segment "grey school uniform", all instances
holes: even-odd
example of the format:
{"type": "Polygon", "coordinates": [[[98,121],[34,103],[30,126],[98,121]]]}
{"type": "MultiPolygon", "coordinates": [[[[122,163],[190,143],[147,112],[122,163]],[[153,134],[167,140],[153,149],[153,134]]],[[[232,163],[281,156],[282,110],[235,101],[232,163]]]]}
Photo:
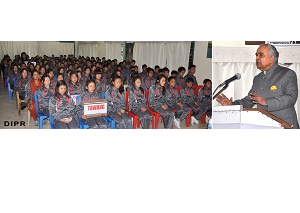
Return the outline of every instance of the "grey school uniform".
{"type": "Polygon", "coordinates": [[[139,89],[136,89],[134,86],[129,92],[129,109],[138,116],[141,123],[142,128],[145,129],[149,129],[150,124],[152,120],[152,116],[147,107],[145,96],[143,92],[139,89]],[[141,111],[142,106],[143,108],[144,106],[147,110],[144,112],[141,111]]]}
{"type": "Polygon", "coordinates": [[[101,97],[103,92],[104,93],[105,93],[107,89],[107,85],[105,80],[103,79],[101,79],[99,83],[96,79],[95,83],[96,81],[96,90],[97,92],[100,96],[101,97]]]}
{"type": "MultiPolygon", "coordinates": [[[[97,92],[94,92],[90,94],[88,91],[84,91],[79,97],[78,103],[76,107],[76,112],[79,117],[81,117],[84,113],[84,101],[94,100],[98,100],[101,99],[101,98],[97,92]]],[[[95,118],[91,118],[83,119],[83,121],[92,129],[106,129],[107,127],[106,125],[103,117],[93,117],[95,118]]]]}
{"type": "Polygon", "coordinates": [[[139,73],[140,78],[143,80],[145,77],[146,79],[147,73],[146,71],[141,71],[143,72],[139,73]]]}
{"type": "Polygon", "coordinates": [[[80,127],[79,126],[75,118],[76,114],[76,108],[75,103],[74,103],[72,98],[66,95],[62,96],[59,94],[60,95],[51,97],[49,106],[49,110],[51,114],[52,115],[57,129],[77,129],[80,127]],[[66,123],[59,121],[63,118],[70,118],[71,115],[73,118],[70,122],[66,124],[66,123]]]}
{"type": "Polygon", "coordinates": [[[189,73],[184,77],[184,81],[187,81],[185,80],[189,77],[193,78],[194,81],[193,86],[198,86],[198,83],[195,76],[189,73]]]}
{"type": "Polygon", "coordinates": [[[211,105],[212,97],[212,92],[211,88],[207,88],[203,87],[199,90],[198,94],[198,98],[200,102],[200,107],[207,107],[207,112],[206,112],[208,117],[210,117],[212,114],[212,103],[211,105]]]}
{"type": "Polygon", "coordinates": [[[174,109],[176,110],[175,117],[180,119],[181,120],[185,119],[186,117],[190,112],[190,108],[186,105],[183,102],[179,94],[179,93],[176,88],[172,88],[170,87],[166,89],[166,101],[169,108],[174,109]],[[178,103],[182,103],[183,105],[183,109],[179,108],[181,107],[176,104],[178,103]]]}
{"type": "Polygon", "coordinates": [[[14,90],[14,77],[18,78],[17,79],[21,77],[21,76],[20,72],[14,73],[12,69],[11,71],[8,72],[9,82],[12,90],[13,88],[14,90]]]}
{"type": "Polygon", "coordinates": [[[40,104],[40,110],[42,113],[48,117],[49,117],[49,99],[54,95],[55,91],[55,90],[51,85],[48,89],[44,86],[42,86],[38,91],[38,101],[40,104]]]}
{"type": "Polygon", "coordinates": [[[27,77],[28,78],[21,78],[17,79],[15,87],[15,91],[18,91],[19,93],[19,98],[22,100],[26,99],[25,98],[25,88],[27,84],[31,81],[31,79],[27,77]]]}
{"type": "Polygon", "coordinates": [[[156,80],[153,78],[145,77],[142,81],[142,88],[145,90],[149,89],[150,87],[156,83],[156,80]]]}
{"type": "Polygon", "coordinates": [[[107,82],[111,81],[110,80],[110,76],[111,77],[108,71],[106,72],[103,71],[102,74],[102,78],[107,82]]]}
{"type": "Polygon", "coordinates": [[[176,80],[176,86],[178,87],[179,86],[184,87],[185,85],[185,79],[184,78],[179,76],[180,75],[177,75],[176,80]]]}
{"type": "Polygon", "coordinates": [[[149,94],[148,101],[151,108],[159,113],[160,113],[163,118],[164,126],[164,128],[171,129],[174,119],[174,112],[169,108],[166,110],[161,107],[165,104],[167,104],[166,99],[166,95],[163,95],[162,90],[162,86],[160,89],[156,84],[149,88],[149,94]]]}
{"type": "Polygon", "coordinates": [[[185,87],[180,90],[180,94],[183,101],[188,107],[192,108],[193,112],[193,116],[198,120],[200,119],[203,114],[207,111],[207,108],[201,108],[201,107],[196,105],[195,102],[199,102],[199,100],[196,96],[196,92],[194,88],[191,88],[185,87]]]}
{"type": "Polygon", "coordinates": [[[70,83],[68,86],[68,90],[70,95],[79,95],[84,92],[84,88],[81,84],[77,82],[78,83],[72,84],[74,83],[70,83]]]}
{"type": "Polygon", "coordinates": [[[131,125],[132,121],[132,118],[126,113],[121,114],[121,116],[117,113],[121,111],[121,109],[126,110],[125,96],[125,92],[121,93],[113,87],[109,87],[106,92],[106,94],[105,96],[107,100],[108,111],[108,115],[116,122],[118,128],[121,129],[129,129],[131,125]]]}

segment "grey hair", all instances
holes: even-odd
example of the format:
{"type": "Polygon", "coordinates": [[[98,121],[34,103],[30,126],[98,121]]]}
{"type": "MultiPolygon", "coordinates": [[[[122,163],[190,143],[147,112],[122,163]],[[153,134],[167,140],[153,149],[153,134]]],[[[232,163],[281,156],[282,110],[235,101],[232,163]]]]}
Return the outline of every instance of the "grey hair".
{"type": "Polygon", "coordinates": [[[274,46],[270,44],[263,44],[259,46],[267,46],[269,50],[269,55],[272,56],[273,54],[274,58],[274,62],[277,63],[278,63],[279,54],[275,46],[274,46]]]}

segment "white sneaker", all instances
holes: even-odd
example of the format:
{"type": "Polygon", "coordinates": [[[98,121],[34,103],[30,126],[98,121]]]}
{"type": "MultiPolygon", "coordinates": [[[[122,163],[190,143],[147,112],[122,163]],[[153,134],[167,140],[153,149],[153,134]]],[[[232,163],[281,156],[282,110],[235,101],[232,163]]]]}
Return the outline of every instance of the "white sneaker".
{"type": "Polygon", "coordinates": [[[180,120],[178,119],[174,119],[174,124],[179,130],[180,128],[180,120]]]}
{"type": "Polygon", "coordinates": [[[199,121],[193,116],[191,116],[191,122],[192,126],[195,122],[195,124],[199,124],[199,121]]]}

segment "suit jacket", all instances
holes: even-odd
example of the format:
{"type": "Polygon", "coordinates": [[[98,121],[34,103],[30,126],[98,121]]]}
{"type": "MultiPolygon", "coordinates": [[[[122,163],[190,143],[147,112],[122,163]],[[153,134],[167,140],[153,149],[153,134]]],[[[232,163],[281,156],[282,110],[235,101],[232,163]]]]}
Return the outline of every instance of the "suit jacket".
{"type": "Polygon", "coordinates": [[[254,92],[263,97],[267,101],[267,106],[257,105],[258,108],[261,108],[267,111],[281,119],[292,124],[294,128],[299,128],[296,112],[294,106],[297,100],[298,94],[298,89],[297,78],[296,73],[292,70],[288,68],[280,66],[276,63],[266,71],[262,71],[261,73],[254,77],[253,84],[251,89],[246,97],[240,100],[234,101],[233,104],[238,105],[243,105],[244,108],[251,108],[255,105],[249,97],[251,95],[249,94],[254,92]]]}

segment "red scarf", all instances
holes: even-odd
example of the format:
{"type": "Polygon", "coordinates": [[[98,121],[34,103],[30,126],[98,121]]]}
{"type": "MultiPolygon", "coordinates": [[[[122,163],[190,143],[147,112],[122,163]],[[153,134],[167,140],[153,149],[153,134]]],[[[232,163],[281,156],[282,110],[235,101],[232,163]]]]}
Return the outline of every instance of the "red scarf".
{"type": "Polygon", "coordinates": [[[36,87],[35,82],[35,80],[31,80],[30,85],[30,86],[32,97],[34,97],[34,92],[39,89],[43,86],[43,84],[40,80],[38,86],[39,87],[36,87]]]}

